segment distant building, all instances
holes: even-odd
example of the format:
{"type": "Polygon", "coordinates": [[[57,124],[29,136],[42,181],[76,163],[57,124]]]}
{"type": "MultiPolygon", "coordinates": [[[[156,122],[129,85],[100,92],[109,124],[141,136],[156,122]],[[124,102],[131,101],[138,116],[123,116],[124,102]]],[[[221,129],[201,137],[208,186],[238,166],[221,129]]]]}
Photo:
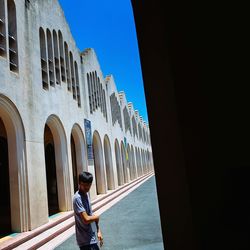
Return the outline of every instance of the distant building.
{"type": "Polygon", "coordinates": [[[77,187],[77,176],[80,171],[87,170],[93,173],[94,177],[93,187],[90,194],[92,199],[96,198],[98,194],[103,194],[145,174],[153,169],[152,153],[149,127],[142,119],[138,111],[134,110],[132,103],[127,103],[125,93],[117,91],[115,81],[112,75],[103,76],[97,57],[93,49],[87,49],[82,52],[77,48],[61,8],[57,0],[0,0],[0,200],[0,236],[6,235],[12,232],[21,232],[31,230],[48,222],[48,216],[58,212],[72,210],[72,197],[77,187]]]}

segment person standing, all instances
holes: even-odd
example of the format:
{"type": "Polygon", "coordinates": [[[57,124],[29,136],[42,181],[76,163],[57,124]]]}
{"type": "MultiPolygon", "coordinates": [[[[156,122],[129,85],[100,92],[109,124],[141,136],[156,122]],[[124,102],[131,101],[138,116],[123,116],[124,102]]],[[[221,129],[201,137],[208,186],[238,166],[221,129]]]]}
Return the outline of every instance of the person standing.
{"type": "Polygon", "coordinates": [[[100,249],[98,245],[98,239],[100,242],[100,246],[104,245],[103,244],[103,237],[101,231],[99,227],[99,215],[93,214],[91,205],[90,200],[89,193],[88,193],[91,187],[93,179],[93,175],[87,171],[83,171],[83,172],[79,174],[79,180],[78,178],[79,186],[79,190],[74,194],[73,201],[73,205],[75,221],[76,237],[77,243],[80,249],[81,250],[96,250],[100,249]]]}

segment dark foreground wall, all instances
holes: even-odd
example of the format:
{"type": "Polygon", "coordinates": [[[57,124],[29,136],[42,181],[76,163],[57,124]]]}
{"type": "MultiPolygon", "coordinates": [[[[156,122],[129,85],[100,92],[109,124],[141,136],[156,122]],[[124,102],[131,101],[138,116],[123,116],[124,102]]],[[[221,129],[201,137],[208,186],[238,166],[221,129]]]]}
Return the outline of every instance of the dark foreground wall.
{"type": "Polygon", "coordinates": [[[250,102],[249,79],[241,79],[246,67],[238,69],[242,58],[235,58],[236,54],[246,54],[242,48],[244,39],[238,33],[236,37],[241,43],[234,43],[234,31],[242,26],[236,26],[235,16],[229,18],[222,14],[227,12],[220,12],[217,5],[213,6],[223,21],[212,24],[217,15],[206,6],[200,6],[189,1],[154,1],[146,0],[142,1],[132,0],[137,32],[151,133],[151,138],[160,208],[163,234],[166,250],[203,249],[209,250],[220,249],[250,249],[250,125],[249,118],[250,102]],[[224,35],[228,28],[228,34],[224,35]]]}

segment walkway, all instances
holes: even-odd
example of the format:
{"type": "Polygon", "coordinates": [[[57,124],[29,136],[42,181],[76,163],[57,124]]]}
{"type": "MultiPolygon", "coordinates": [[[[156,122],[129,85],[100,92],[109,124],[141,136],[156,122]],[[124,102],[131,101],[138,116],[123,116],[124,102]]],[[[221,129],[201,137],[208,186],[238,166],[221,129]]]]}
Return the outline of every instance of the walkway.
{"type": "MultiPolygon", "coordinates": [[[[101,214],[100,225],[104,239],[104,244],[101,250],[164,250],[163,244],[157,196],[155,180],[155,176],[153,176],[119,202],[114,205],[108,210],[101,214]]],[[[72,250],[78,249],[75,238],[75,234],[55,249],[57,250],[72,250]]]]}

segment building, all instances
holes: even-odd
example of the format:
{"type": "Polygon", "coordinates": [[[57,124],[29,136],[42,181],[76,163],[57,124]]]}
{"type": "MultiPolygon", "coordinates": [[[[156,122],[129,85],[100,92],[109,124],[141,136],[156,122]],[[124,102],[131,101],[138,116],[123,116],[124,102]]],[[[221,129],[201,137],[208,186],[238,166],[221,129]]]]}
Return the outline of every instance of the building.
{"type": "Polygon", "coordinates": [[[72,210],[72,197],[77,187],[77,174],[83,170],[87,170],[93,173],[94,177],[93,187],[90,194],[92,199],[96,198],[98,194],[103,194],[127,183],[153,170],[153,162],[149,126],[145,123],[137,110],[135,110],[132,103],[127,102],[125,93],[117,90],[113,75],[103,76],[95,51],[89,48],[81,52],[77,47],[64,16],[63,12],[57,0],[0,0],[0,193],[1,201],[0,206],[1,236],[14,232],[22,232],[34,229],[48,222],[48,217],[60,211],[67,211],[72,210]]]}

